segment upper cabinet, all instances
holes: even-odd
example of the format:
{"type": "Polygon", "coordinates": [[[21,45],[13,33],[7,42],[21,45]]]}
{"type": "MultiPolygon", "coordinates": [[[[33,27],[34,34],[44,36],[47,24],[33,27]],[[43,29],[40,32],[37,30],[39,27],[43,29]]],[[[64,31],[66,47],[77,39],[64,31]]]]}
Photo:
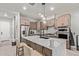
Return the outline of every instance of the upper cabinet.
{"type": "Polygon", "coordinates": [[[55,26],[58,27],[66,26],[70,25],[70,14],[67,14],[59,17],[58,18],[55,22],[55,26]]]}
{"type": "Polygon", "coordinates": [[[21,25],[30,25],[30,21],[26,18],[28,17],[21,16],[21,25]]]}
{"type": "Polygon", "coordinates": [[[30,22],[30,29],[35,29],[36,31],[37,27],[37,22],[30,22]]]}
{"type": "Polygon", "coordinates": [[[47,30],[47,24],[46,24],[42,22],[40,22],[40,29],[43,30],[47,30]]]}
{"type": "Polygon", "coordinates": [[[40,30],[40,22],[37,22],[37,30],[40,30]]]}
{"type": "Polygon", "coordinates": [[[51,26],[51,28],[54,24],[54,19],[50,20],[47,20],[47,26],[51,26]]]}
{"type": "Polygon", "coordinates": [[[42,22],[37,22],[37,30],[41,30],[39,29],[43,30],[47,30],[47,22],[46,24],[42,22]]]}

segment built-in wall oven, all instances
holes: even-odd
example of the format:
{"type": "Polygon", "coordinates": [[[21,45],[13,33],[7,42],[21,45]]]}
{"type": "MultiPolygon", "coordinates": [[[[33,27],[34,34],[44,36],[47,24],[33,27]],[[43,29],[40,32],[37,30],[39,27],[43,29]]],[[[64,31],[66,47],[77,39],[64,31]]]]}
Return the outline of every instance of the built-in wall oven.
{"type": "Polygon", "coordinates": [[[59,27],[57,32],[58,38],[69,39],[69,28],[67,27],[59,27]]]}

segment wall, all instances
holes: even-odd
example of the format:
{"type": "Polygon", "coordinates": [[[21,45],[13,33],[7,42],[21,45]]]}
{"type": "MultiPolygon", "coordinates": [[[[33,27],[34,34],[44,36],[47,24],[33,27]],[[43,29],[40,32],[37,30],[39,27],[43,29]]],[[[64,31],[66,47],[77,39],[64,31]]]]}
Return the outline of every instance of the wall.
{"type": "Polygon", "coordinates": [[[76,41],[76,35],[79,35],[79,8],[78,10],[72,11],[71,16],[71,29],[74,37],[75,43],[76,41]]]}
{"type": "Polygon", "coordinates": [[[13,36],[15,36],[14,27],[14,17],[11,21],[11,35],[12,41],[15,41],[15,37],[13,36]]]}
{"type": "Polygon", "coordinates": [[[20,42],[20,14],[21,13],[17,12],[16,11],[14,21],[15,25],[14,23],[14,28],[15,32],[14,30],[15,34],[14,32],[15,36],[15,40],[19,42],[20,42]]]}

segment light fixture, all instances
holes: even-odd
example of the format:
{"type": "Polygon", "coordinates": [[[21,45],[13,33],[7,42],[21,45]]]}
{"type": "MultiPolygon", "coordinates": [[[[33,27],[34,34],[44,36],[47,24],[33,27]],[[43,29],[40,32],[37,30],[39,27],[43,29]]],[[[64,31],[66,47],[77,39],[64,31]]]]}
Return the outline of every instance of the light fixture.
{"type": "Polygon", "coordinates": [[[54,9],[54,7],[51,7],[50,10],[53,11],[54,9]]]}
{"type": "Polygon", "coordinates": [[[24,6],[22,7],[24,11],[25,10],[28,9],[24,6]]]}
{"type": "Polygon", "coordinates": [[[39,16],[43,18],[45,16],[41,13],[38,13],[39,16]]]}
{"type": "Polygon", "coordinates": [[[42,18],[43,23],[46,23],[46,19],[45,10],[45,3],[42,3],[42,5],[44,9],[44,14],[42,18]]]}
{"type": "Polygon", "coordinates": [[[41,15],[42,19],[44,16],[45,15],[41,15]]]}
{"type": "Polygon", "coordinates": [[[4,15],[6,18],[8,16],[6,12],[4,15]]]}
{"type": "Polygon", "coordinates": [[[42,19],[45,20],[47,18],[43,17],[42,19]]]}

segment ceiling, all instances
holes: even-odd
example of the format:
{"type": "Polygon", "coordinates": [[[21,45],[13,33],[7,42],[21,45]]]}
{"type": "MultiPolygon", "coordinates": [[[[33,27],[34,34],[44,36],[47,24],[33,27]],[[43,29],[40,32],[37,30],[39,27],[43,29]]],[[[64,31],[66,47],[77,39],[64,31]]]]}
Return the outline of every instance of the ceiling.
{"type": "MultiPolygon", "coordinates": [[[[36,20],[39,20],[43,18],[39,17],[41,16],[37,14],[41,13],[44,14],[44,6],[40,3],[36,3],[33,5],[28,4],[30,3],[0,3],[0,17],[5,17],[3,16],[5,12],[6,13],[7,13],[9,17],[13,17],[14,16],[13,12],[20,12],[21,14],[22,15],[32,18],[36,20]],[[23,10],[23,6],[26,6],[27,9],[25,10],[23,10]]],[[[45,6],[45,16],[50,18],[51,17],[56,14],[57,15],[67,11],[68,12],[69,10],[69,12],[74,10],[79,9],[79,4],[77,3],[46,3],[45,6]],[[55,9],[52,11],[51,12],[50,7],[54,7],[55,9]]]]}

